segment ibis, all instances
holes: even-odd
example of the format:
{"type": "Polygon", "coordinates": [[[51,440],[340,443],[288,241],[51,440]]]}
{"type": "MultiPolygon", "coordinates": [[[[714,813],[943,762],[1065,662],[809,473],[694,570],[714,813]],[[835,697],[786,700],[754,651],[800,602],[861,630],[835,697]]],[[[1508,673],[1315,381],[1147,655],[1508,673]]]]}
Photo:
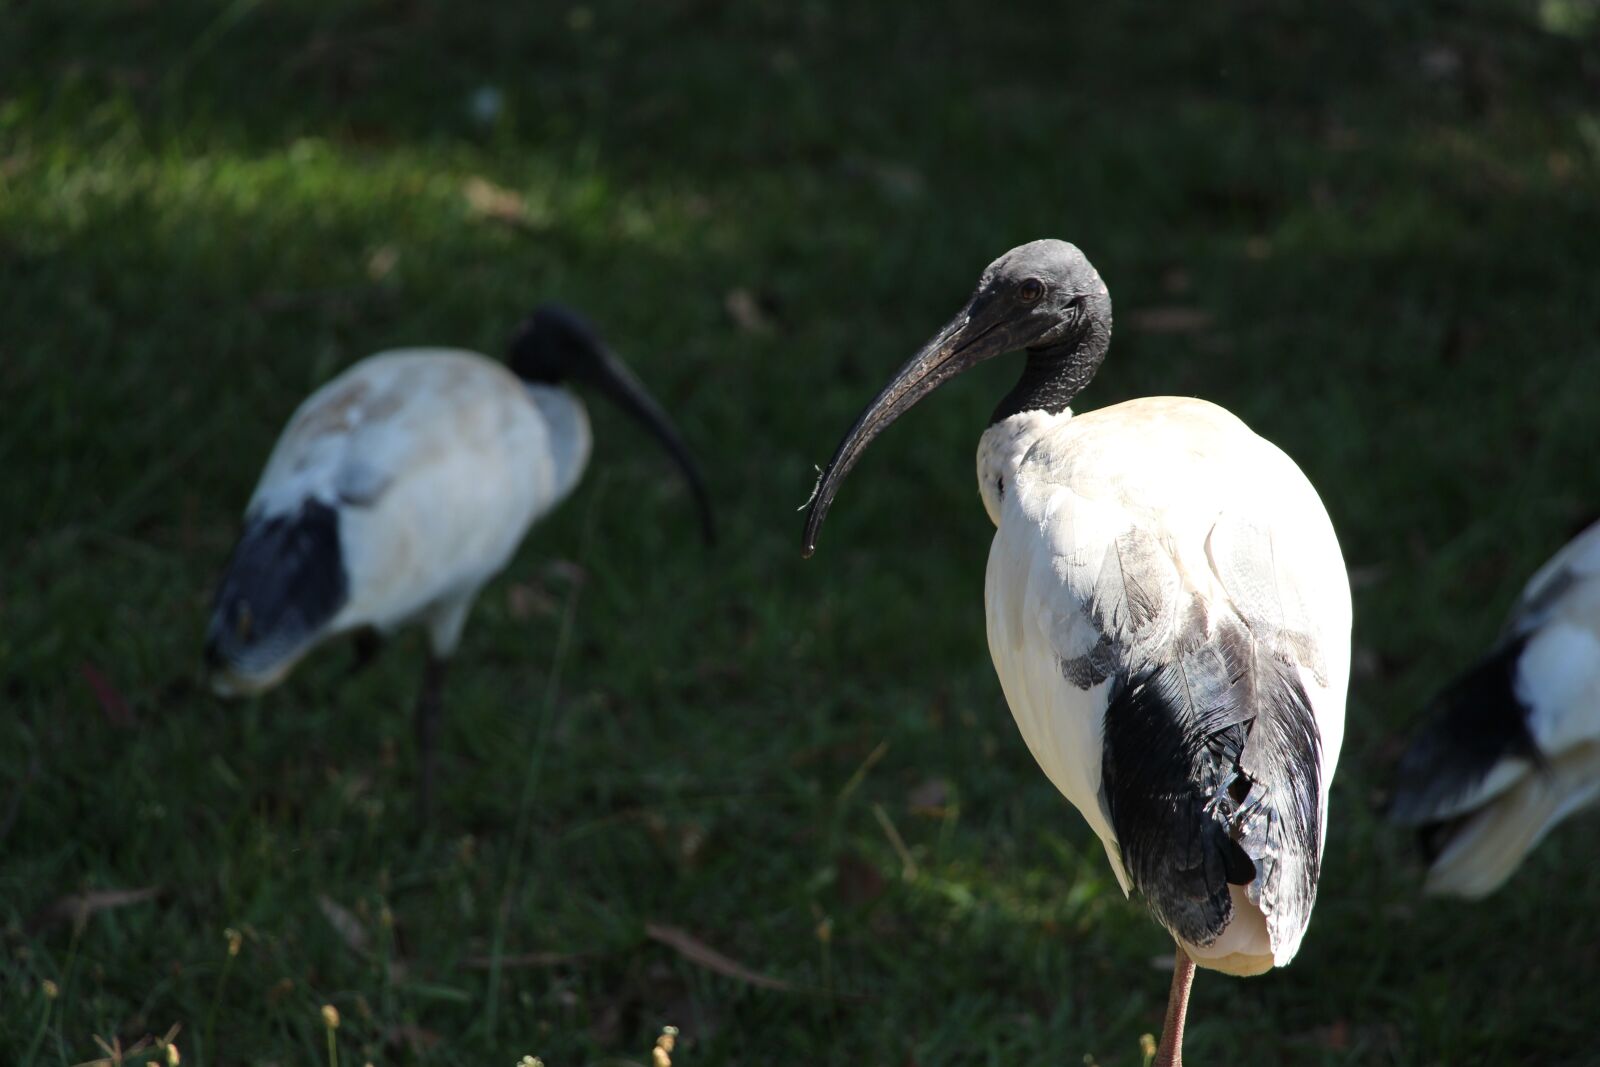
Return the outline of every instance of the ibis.
{"type": "Polygon", "coordinates": [[[1291,962],[1302,942],[1317,891],[1330,785],[1341,745],[1350,649],[1351,606],[1347,575],[1331,521],[1310,482],[1287,456],[1224,409],[1198,399],[1152,396],[1077,415],[1068,406],[1099,369],[1110,344],[1113,311],[1107,286],[1078,247],[1045,239],[1012,249],[985,268],[968,303],[898,371],[845,435],[817,483],[804,525],[803,551],[808,557],[839,487],[876,435],[940,384],[979,363],[1019,349],[1026,354],[1020,378],[999,404],[979,441],[976,470],[981,501],[996,528],[987,565],[985,600],[989,651],[1013,717],[1034,759],[1095,831],[1124,893],[1136,889],[1177,947],[1158,1065],[1178,1065],[1194,966],[1251,976],[1291,962]]]}
{"type": "Polygon", "coordinates": [[[1530,578],[1502,631],[1485,656],[1444,688],[1433,701],[1431,717],[1399,761],[1389,815],[1400,824],[1417,827],[1429,865],[1425,888],[1428,892],[1474,899],[1487,896],[1506,882],[1529,852],[1564,818],[1600,798],[1600,524],[1594,523],[1572,540],[1530,578]]]}
{"type": "Polygon", "coordinates": [[[280,683],[308,652],[339,634],[385,635],[414,622],[426,631],[428,650],[414,713],[420,764],[419,810],[425,817],[431,806],[444,677],[475,599],[485,584],[506,566],[531,526],[575,490],[591,454],[591,428],[585,405],[568,385],[586,385],[646,427],[682,471],[696,502],[703,536],[713,538],[713,518],[704,478],[681,438],[659,406],[586,320],[568,309],[546,304],[517,328],[504,363],[470,351],[440,348],[398,349],[364,358],[302,402],[282,432],[247,506],[240,535],[217,587],[205,641],[205,656],[214,690],[223,697],[260,692],[280,683]]]}

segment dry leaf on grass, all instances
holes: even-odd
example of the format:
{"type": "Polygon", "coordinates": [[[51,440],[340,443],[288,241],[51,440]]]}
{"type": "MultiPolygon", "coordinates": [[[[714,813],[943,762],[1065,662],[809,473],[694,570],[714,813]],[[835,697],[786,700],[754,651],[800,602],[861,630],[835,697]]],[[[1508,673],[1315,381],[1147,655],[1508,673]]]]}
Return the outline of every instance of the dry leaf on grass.
{"type": "Polygon", "coordinates": [[[512,618],[517,621],[525,621],[536,614],[545,617],[553,617],[559,615],[562,604],[540,586],[527,583],[515,583],[507,589],[507,609],[512,618]]]}
{"type": "Polygon", "coordinates": [[[107,720],[115,727],[122,729],[134,728],[138,725],[138,721],[126,699],[101,671],[91,663],[85,661],[80,664],[80,673],[89,685],[107,720]]]}
{"type": "Polygon", "coordinates": [[[348,948],[359,955],[366,956],[370,942],[370,935],[361,920],[349,910],[325,895],[319,895],[317,903],[323,915],[333,929],[348,948]]]}
{"type": "Polygon", "coordinates": [[[687,868],[693,868],[701,857],[708,841],[708,830],[698,821],[670,821],[653,812],[646,812],[642,820],[651,837],[676,862],[687,868]]]}
{"type": "Polygon", "coordinates": [[[560,580],[571,586],[580,587],[587,581],[587,571],[582,565],[570,560],[562,559],[557,559],[549,562],[544,569],[544,574],[548,577],[560,580]]]}
{"type": "Polygon", "coordinates": [[[1328,1025],[1315,1028],[1311,1033],[1313,1042],[1318,1046],[1328,1051],[1339,1052],[1348,1051],[1351,1043],[1351,1028],[1346,1020],[1337,1020],[1328,1025]]]}
{"type": "Polygon", "coordinates": [[[1388,577],[1389,567],[1385,563],[1363,565],[1352,565],[1347,568],[1349,582],[1352,590],[1362,590],[1380,585],[1388,577]]]}
{"type": "Polygon", "coordinates": [[[709,947],[680,928],[649,922],[644,927],[649,938],[672,949],[688,960],[711,971],[756,987],[785,992],[801,991],[792,984],[755,971],[709,947]]]}
{"type": "Polygon", "coordinates": [[[398,250],[394,245],[386,244],[374,250],[368,258],[367,271],[369,279],[375,282],[382,282],[392,274],[399,261],[400,255],[398,250]]]}
{"type": "Polygon", "coordinates": [[[158,886],[148,886],[135,889],[115,889],[90,891],[63,897],[46,906],[35,915],[32,925],[43,925],[51,922],[70,921],[81,923],[96,913],[153,900],[161,894],[162,888],[158,886]]]}
{"type": "Polygon", "coordinates": [[[419,1056],[441,1043],[442,1039],[440,1034],[417,1025],[406,1023],[391,1027],[384,1031],[384,1043],[392,1048],[409,1050],[412,1055],[419,1056]]]}
{"type": "Polygon", "coordinates": [[[926,781],[908,791],[906,803],[913,814],[935,818],[944,818],[950,801],[950,789],[947,781],[935,777],[926,781]]]}
{"type": "Polygon", "coordinates": [[[758,297],[748,288],[735,288],[727,293],[724,299],[724,307],[729,316],[742,331],[749,334],[760,335],[771,332],[772,324],[758,297]]]}
{"type": "Polygon", "coordinates": [[[853,852],[845,851],[837,855],[834,864],[836,873],[835,886],[841,902],[850,908],[869,904],[879,898],[885,890],[887,883],[880,869],[853,852]]]}
{"type": "Polygon", "coordinates": [[[471,213],[479,217],[514,226],[529,226],[530,222],[526,202],[522,195],[514,191],[497,185],[481,177],[468,178],[461,190],[471,213]]]}
{"type": "Polygon", "coordinates": [[[1378,680],[1385,674],[1385,666],[1381,655],[1368,645],[1354,645],[1351,651],[1351,672],[1353,677],[1366,681],[1378,680]]]}

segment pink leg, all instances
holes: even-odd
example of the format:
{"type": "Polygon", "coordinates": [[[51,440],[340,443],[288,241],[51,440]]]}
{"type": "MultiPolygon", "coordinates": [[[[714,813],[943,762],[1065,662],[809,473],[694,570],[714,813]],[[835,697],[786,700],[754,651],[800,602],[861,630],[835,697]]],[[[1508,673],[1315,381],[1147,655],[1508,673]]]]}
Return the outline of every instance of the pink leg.
{"type": "Polygon", "coordinates": [[[1195,967],[1194,963],[1180,946],[1175,945],[1175,963],[1167,1010],[1160,1041],[1152,1067],[1182,1067],[1182,1043],[1188,1003],[1195,967]]]}

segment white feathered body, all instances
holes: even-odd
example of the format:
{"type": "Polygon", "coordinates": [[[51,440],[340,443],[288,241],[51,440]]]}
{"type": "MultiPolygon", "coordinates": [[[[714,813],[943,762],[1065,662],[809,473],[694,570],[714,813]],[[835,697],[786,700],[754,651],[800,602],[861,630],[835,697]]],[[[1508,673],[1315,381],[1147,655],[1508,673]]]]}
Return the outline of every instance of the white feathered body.
{"type": "MultiPolygon", "coordinates": [[[[297,409],[274,448],[246,510],[246,546],[253,531],[292,523],[311,505],[320,505],[336,524],[338,561],[344,575],[344,596],[331,616],[317,621],[300,611],[303,633],[288,634],[261,657],[242,656],[219,680],[222,688],[260,688],[281,678],[301,655],[327,636],[367,626],[386,632],[411,622],[423,622],[438,656],[452,652],[477,591],[507,564],[530,527],[572,491],[583,473],[591,448],[590,426],[582,403],[566,389],[524,383],[501,363],[471,352],[445,349],[405,349],[379,353],[360,362],[320,388],[297,409]]],[[[226,633],[234,620],[213,621],[226,633]]],[[[271,560],[260,564],[270,577],[271,560]]]]}
{"type": "MultiPolygon", "coordinates": [[[[1342,742],[1352,611],[1346,573],[1333,528],[1316,493],[1292,461],[1222,408],[1194,399],[1147,398],[1084,414],[1025,412],[996,423],[984,435],[977,460],[980,491],[996,530],[987,567],[986,602],[989,648],[1010,708],[1029,749],[1052,782],[1075,805],[1101,840],[1123,891],[1134,887],[1115,831],[1102,778],[1107,740],[1106,712],[1117,686],[1172,657],[1214,641],[1221,627],[1244,625],[1261,655],[1276,657],[1297,675],[1310,702],[1320,749],[1315,770],[1318,813],[1311,878],[1322,849],[1329,787],[1342,742]]],[[[1310,901],[1279,894],[1269,876],[1307,858],[1265,856],[1251,885],[1230,887],[1232,918],[1208,944],[1178,938],[1198,964],[1233,973],[1257,973],[1293,957],[1309,917],[1310,901]]]]}

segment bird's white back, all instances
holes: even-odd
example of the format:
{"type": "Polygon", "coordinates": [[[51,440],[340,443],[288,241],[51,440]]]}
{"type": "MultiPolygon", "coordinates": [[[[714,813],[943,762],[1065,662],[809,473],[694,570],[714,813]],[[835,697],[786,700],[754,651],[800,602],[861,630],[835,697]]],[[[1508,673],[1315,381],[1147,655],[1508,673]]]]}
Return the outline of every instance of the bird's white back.
{"type": "MultiPolygon", "coordinates": [[[[1351,612],[1347,575],[1330,521],[1316,493],[1292,461],[1224,410],[1199,400],[1149,397],[1076,416],[1026,412],[990,428],[979,451],[980,491],[998,527],[990,557],[986,595],[991,651],[1010,705],[1032,753],[1057,787],[1077,806],[1104,843],[1123,889],[1129,888],[1102,788],[1103,719],[1117,666],[1113,658],[1137,658],[1140,642],[1153,648],[1200,621],[1191,616],[1196,597],[1210,617],[1238,617],[1297,669],[1310,701],[1321,743],[1320,828],[1325,833],[1328,789],[1342,742],[1351,612]]],[[[1275,923],[1272,933],[1248,915],[1213,946],[1193,946],[1199,963],[1214,966],[1237,954],[1284,964],[1293,955],[1303,931],[1305,915],[1275,923]]]]}
{"type": "Polygon", "coordinates": [[[340,538],[350,587],[349,599],[329,627],[330,633],[366,625],[390,630],[422,614],[431,614],[436,652],[451,651],[473,594],[508,562],[530,525],[575,488],[590,452],[590,428],[581,403],[564,389],[525,385],[499,362],[465,350],[407,349],[381,353],[365,359],[319,389],[295,413],[275,447],[249,505],[249,516],[271,516],[313,498],[340,509],[340,538]]]}

